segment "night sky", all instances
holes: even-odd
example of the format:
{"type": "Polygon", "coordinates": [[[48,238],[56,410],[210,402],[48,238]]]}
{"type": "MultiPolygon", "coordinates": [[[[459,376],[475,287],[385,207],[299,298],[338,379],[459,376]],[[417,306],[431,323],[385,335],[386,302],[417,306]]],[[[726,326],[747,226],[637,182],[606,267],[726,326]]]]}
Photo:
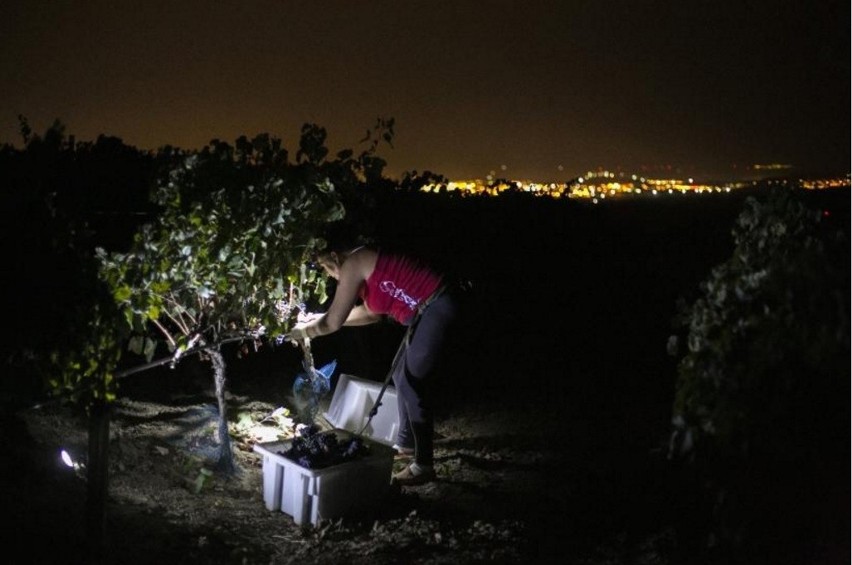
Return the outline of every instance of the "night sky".
{"type": "Polygon", "coordinates": [[[255,0],[229,1],[2,0],[0,10],[0,143],[21,144],[17,115],[23,114],[38,134],[58,118],[81,141],[106,133],[144,150],[167,145],[198,149],[214,138],[232,142],[237,136],[269,132],[294,148],[301,125],[309,121],[327,128],[331,150],[354,147],[379,117],[396,119],[394,148],[382,150],[391,177],[408,170],[431,170],[453,179],[482,178],[492,172],[509,179],[564,180],[598,167],[629,172],[671,172],[699,177],[736,177],[752,164],[786,163],[800,170],[848,173],[850,160],[850,20],[848,0],[657,0],[516,0],[415,1],[401,0],[255,0]]]}

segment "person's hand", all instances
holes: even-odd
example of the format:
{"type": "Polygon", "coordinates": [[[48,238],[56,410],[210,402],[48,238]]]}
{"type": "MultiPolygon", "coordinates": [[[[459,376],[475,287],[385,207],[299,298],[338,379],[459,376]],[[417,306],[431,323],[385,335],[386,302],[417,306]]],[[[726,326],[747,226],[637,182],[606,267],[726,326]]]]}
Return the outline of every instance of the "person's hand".
{"type": "Polygon", "coordinates": [[[303,341],[308,338],[306,327],[307,327],[307,323],[303,322],[299,322],[289,331],[288,338],[292,341],[303,341]]]}
{"type": "Polygon", "coordinates": [[[297,316],[297,322],[301,324],[308,323],[316,320],[322,317],[323,313],[300,312],[297,316]]]}

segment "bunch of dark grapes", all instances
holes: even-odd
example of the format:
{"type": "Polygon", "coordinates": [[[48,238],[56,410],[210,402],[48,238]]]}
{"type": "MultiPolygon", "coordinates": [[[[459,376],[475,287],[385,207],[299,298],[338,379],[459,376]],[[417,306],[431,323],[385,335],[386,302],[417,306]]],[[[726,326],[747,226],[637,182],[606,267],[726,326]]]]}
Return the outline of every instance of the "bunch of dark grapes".
{"type": "Polygon", "coordinates": [[[355,437],[341,442],[333,431],[319,432],[317,426],[308,426],[297,436],[292,440],[291,445],[281,454],[301,466],[310,469],[319,469],[342,463],[356,458],[367,452],[368,448],[360,437],[355,437]]]}

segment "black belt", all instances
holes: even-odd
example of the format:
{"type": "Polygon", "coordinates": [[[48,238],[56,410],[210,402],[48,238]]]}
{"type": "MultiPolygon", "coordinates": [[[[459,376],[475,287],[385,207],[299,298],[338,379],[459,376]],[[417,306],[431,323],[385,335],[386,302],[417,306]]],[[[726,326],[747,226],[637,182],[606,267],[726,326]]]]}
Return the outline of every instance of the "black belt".
{"type": "Polygon", "coordinates": [[[417,314],[412,322],[412,326],[416,321],[416,317],[420,315],[424,312],[426,308],[443,294],[447,288],[447,285],[442,284],[428,297],[425,300],[421,301],[417,308],[417,314]]]}

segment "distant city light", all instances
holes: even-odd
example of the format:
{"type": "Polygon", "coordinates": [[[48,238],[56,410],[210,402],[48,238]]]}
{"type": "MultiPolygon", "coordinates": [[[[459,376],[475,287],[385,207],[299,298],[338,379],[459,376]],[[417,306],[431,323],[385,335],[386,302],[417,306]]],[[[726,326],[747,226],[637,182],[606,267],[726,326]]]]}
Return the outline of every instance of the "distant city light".
{"type": "MultiPolygon", "coordinates": [[[[663,194],[696,194],[729,193],[733,190],[755,186],[757,181],[726,182],[719,184],[698,184],[692,176],[684,180],[673,178],[653,179],[602,170],[595,172],[591,171],[570,181],[545,183],[522,180],[498,180],[494,175],[494,171],[485,177],[485,182],[478,180],[450,181],[442,185],[431,184],[423,186],[421,190],[428,193],[441,191],[458,192],[462,196],[475,195],[498,196],[507,191],[517,191],[530,194],[537,197],[563,198],[589,200],[596,204],[608,196],[615,199],[628,196],[635,197],[643,195],[657,196],[663,194]],[[619,182],[613,180],[617,176],[623,180],[619,182]]],[[[798,180],[800,187],[809,190],[817,190],[850,187],[850,175],[844,177],[819,179],[798,180]]],[[[783,179],[771,179],[772,184],[786,184],[791,181],[783,179]]],[[[505,170],[506,166],[501,164],[501,169],[505,170]]]]}

